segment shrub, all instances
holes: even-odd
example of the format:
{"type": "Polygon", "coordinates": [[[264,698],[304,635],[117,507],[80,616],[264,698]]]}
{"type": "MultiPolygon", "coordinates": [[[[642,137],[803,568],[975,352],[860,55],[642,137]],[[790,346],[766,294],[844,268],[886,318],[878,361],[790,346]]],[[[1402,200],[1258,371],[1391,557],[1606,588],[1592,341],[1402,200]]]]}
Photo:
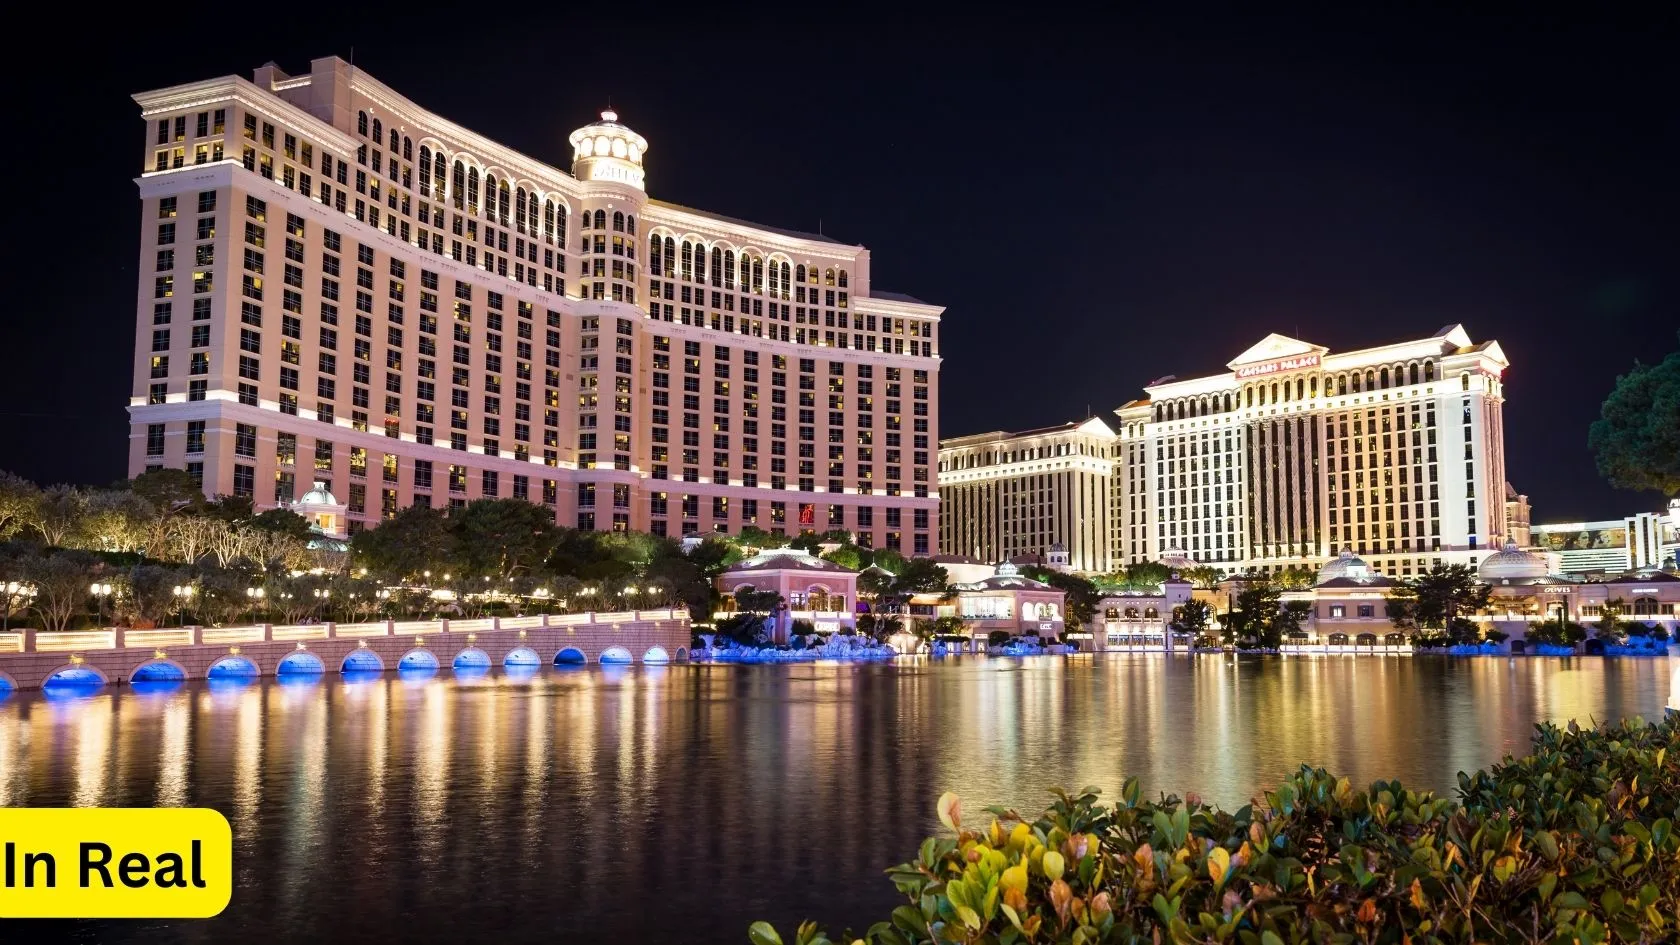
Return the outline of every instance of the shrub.
{"type": "Polygon", "coordinates": [[[1011,640],[1011,636],[1007,631],[999,630],[993,630],[988,633],[987,638],[987,644],[988,648],[996,648],[1006,645],[1011,640]]]}
{"type": "MultiPolygon", "coordinates": [[[[1202,803],[1195,795],[1146,800],[1136,779],[1126,780],[1118,803],[1103,805],[1093,787],[1074,794],[1055,790],[1055,802],[1032,821],[1011,810],[990,807],[990,822],[964,823],[959,799],[947,793],[937,809],[950,834],[925,840],[914,859],[887,872],[906,902],[855,940],[881,945],[945,942],[1066,943],[1230,942],[1239,945],[1312,943],[1581,942],[1673,940],[1680,915],[1680,838],[1671,823],[1680,800],[1680,764],[1668,755],[1680,731],[1674,720],[1652,725],[1637,718],[1591,730],[1538,726],[1532,755],[1459,777],[1458,802],[1381,780],[1362,791],[1320,769],[1303,767],[1259,803],[1228,812],[1202,803]]],[[[768,923],[755,923],[748,936],[759,945],[783,941],[768,923]]],[[[808,922],[795,939],[801,945],[823,945],[831,940],[808,922]]]]}

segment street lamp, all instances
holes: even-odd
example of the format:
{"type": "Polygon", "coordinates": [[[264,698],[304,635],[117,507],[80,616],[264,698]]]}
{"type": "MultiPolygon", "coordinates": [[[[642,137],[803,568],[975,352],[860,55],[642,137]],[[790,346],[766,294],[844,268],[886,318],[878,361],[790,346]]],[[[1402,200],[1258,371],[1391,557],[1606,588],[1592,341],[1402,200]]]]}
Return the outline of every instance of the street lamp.
{"type": "Polygon", "coordinates": [[[196,592],[196,588],[191,585],[173,586],[172,593],[176,601],[178,616],[184,619],[184,612],[196,592]]]}
{"type": "Polygon", "coordinates": [[[259,587],[248,587],[245,592],[251,606],[252,623],[256,623],[257,612],[261,602],[266,595],[264,589],[259,587]]]}
{"type": "Polygon", "coordinates": [[[110,597],[114,590],[112,585],[108,583],[101,583],[95,582],[90,587],[90,593],[98,600],[99,626],[103,629],[105,620],[105,600],[110,597]]]}

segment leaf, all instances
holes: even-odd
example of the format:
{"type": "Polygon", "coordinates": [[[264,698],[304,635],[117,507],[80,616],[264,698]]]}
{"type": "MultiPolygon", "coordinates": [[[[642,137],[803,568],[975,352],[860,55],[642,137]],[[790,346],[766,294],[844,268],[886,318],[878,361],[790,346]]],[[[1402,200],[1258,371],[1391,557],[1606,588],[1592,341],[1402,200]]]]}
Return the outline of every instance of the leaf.
{"type": "Polygon", "coordinates": [[[1041,868],[1045,876],[1052,881],[1058,880],[1064,872],[1064,860],[1061,854],[1053,850],[1044,852],[1041,863],[1041,868]]]}
{"type": "Polygon", "coordinates": [[[779,935],[769,923],[763,921],[753,922],[749,928],[748,935],[752,945],[782,945],[782,940],[779,935]]]}
{"type": "Polygon", "coordinates": [[[1559,854],[1559,848],[1556,838],[1551,832],[1542,830],[1535,833],[1533,839],[1542,854],[1548,861],[1555,862],[1559,854]]]}
{"type": "Polygon", "coordinates": [[[959,919],[967,928],[975,930],[979,929],[982,924],[979,916],[973,909],[963,905],[957,905],[956,910],[959,919]]]}
{"type": "Polygon", "coordinates": [[[1207,859],[1207,870],[1216,890],[1223,886],[1230,867],[1230,854],[1225,848],[1216,846],[1209,853],[1207,859]]]}
{"type": "Polygon", "coordinates": [[[1262,932],[1261,941],[1261,945],[1284,945],[1282,938],[1272,931],[1268,930],[1262,932]]]}
{"type": "Polygon", "coordinates": [[[1411,885],[1410,894],[1410,901],[1414,908],[1422,912],[1427,912],[1429,907],[1427,896],[1425,894],[1420,880],[1414,878],[1411,885]]]}

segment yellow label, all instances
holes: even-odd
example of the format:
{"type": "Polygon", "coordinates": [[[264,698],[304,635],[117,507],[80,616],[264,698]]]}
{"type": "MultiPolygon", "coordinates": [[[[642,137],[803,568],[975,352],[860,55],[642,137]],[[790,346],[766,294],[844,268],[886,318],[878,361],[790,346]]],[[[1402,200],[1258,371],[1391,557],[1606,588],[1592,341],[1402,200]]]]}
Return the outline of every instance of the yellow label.
{"type": "Polygon", "coordinates": [[[226,908],[232,893],[232,838],[229,823],[219,811],[201,808],[118,809],[112,808],[0,808],[0,918],[209,918],[226,908]]]}

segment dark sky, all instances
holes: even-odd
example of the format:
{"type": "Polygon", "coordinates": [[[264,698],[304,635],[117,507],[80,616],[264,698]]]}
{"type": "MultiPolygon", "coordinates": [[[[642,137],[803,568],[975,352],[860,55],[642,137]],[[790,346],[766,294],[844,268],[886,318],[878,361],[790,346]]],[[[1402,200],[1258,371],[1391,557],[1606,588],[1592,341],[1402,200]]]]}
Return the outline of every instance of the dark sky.
{"type": "Polygon", "coordinates": [[[1656,505],[1657,496],[1613,492],[1598,478],[1584,439],[1603,397],[1635,358],[1654,362],[1676,346],[1680,207],[1675,19],[1594,23],[1538,18],[1224,19],[1209,11],[1181,23],[912,21],[849,10],[868,33],[744,9],[699,23],[627,13],[601,22],[572,13],[545,23],[455,14],[368,16],[336,33],[305,8],[242,24],[222,6],[205,22],[109,23],[100,37],[14,52],[14,145],[10,183],[8,369],[0,374],[0,466],[41,481],[103,482],[122,477],[135,305],[138,204],[132,182],[146,148],[133,92],[276,63],[297,74],[316,56],[354,53],[357,64],[421,105],[540,159],[566,166],[566,135],[610,102],[648,140],[651,195],[768,224],[823,231],[872,249],[876,285],[944,304],[941,434],[1034,427],[1112,410],[1156,376],[1211,374],[1272,330],[1343,350],[1430,334],[1453,321],[1508,352],[1506,431],[1512,482],[1533,498],[1536,522],[1614,517],[1656,505]]]}

